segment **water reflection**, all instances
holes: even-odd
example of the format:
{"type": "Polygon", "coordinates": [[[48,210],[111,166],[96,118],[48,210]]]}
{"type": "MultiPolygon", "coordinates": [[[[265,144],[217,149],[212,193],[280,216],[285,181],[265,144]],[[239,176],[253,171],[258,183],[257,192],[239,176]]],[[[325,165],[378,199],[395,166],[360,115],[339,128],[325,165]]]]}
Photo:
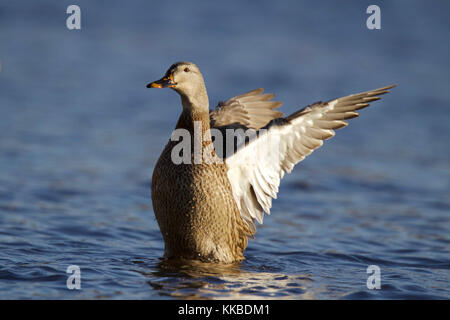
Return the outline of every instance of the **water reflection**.
{"type": "Polygon", "coordinates": [[[182,299],[305,299],[314,299],[315,297],[312,287],[313,280],[310,275],[291,275],[261,271],[262,272],[246,270],[246,266],[241,263],[231,264],[220,264],[186,260],[161,260],[153,266],[152,271],[141,267],[136,271],[148,278],[147,284],[161,296],[182,299]]]}

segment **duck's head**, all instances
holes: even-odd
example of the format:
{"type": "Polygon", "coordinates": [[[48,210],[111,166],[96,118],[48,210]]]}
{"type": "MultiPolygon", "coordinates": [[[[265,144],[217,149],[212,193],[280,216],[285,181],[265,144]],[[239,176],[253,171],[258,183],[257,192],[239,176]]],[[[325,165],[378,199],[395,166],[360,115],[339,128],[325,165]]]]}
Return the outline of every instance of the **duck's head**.
{"type": "Polygon", "coordinates": [[[170,67],[165,74],[161,79],[150,83],[147,86],[147,88],[171,88],[178,92],[180,95],[188,97],[194,97],[206,91],[203,77],[198,67],[194,63],[186,62],[177,62],[170,67]]]}

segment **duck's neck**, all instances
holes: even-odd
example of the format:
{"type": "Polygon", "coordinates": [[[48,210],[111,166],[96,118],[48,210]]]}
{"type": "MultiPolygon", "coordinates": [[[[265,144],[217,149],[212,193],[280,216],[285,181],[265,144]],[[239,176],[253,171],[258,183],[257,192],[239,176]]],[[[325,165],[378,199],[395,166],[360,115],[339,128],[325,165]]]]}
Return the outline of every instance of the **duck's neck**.
{"type": "Polygon", "coordinates": [[[189,97],[180,93],[183,107],[183,111],[179,118],[176,129],[181,128],[185,129],[193,133],[194,127],[201,125],[202,129],[202,134],[210,129],[209,102],[208,97],[205,89],[203,94],[203,91],[194,97],[189,97]]]}
{"type": "Polygon", "coordinates": [[[186,95],[181,94],[180,93],[183,107],[183,111],[178,120],[176,127],[176,129],[182,129],[186,130],[190,133],[191,141],[191,156],[192,154],[194,164],[209,163],[221,163],[219,158],[217,158],[212,141],[210,126],[209,103],[205,88],[201,94],[194,95],[194,100],[186,95]]]}

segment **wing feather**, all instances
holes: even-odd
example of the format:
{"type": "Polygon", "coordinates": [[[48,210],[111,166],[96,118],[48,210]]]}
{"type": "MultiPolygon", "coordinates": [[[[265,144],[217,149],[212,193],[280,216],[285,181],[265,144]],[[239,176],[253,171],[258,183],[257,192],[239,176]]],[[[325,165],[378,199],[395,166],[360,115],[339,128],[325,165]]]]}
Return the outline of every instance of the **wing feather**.
{"type": "MultiPolygon", "coordinates": [[[[380,99],[379,95],[385,94],[396,85],[384,87],[324,102],[318,102],[300,110],[285,118],[275,118],[268,124],[258,130],[258,137],[245,144],[233,154],[225,159],[228,169],[227,175],[231,184],[234,198],[244,220],[254,230],[254,220],[262,224],[264,213],[270,214],[272,199],[276,198],[280,182],[285,173],[290,173],[295,165],[322,145],[323,141],[334,136],[334,130],[347,126],[346,120],[359,116],[357,110],[367,107],[370,102],[380,99]]],[[[261,98],[268,100],[274,97],[270,95],[261,95],[262,88],[231,99],[237,99],[227,105],[232,106],[237,100],[251,102],[246,110],[252,110],[253,104],[261,103],[261,98]],[[253,100],[259,96],[260,100],[253,100]]],[[[270,107],[259,114],[269,114],[270,107]]]]}
{"type": "Polygon", "coordinates": [[[236,123],[245,126],[249,128],[258,129],[268,124],[272,120],[283,116],[282,112],[275,110],[281,106],[283,102],[271,101],[274,97],[274,94],[263,94],[264,89],[260,88],[232,98],[224,102],[220,102],[216,108],[210,112],[211,127],[220,127],[230,125],[236,123]]]}

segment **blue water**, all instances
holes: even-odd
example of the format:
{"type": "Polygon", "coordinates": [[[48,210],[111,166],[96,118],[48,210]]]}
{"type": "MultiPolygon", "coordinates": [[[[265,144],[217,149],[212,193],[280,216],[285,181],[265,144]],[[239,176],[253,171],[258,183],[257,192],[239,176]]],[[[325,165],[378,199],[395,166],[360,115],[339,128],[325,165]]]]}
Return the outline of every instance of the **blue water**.
{"type": "Polygon", "coordinates": [[[0,7],[0,299],[153,299],[188,298],[371,299],[450,298],[450,111],[450,30],[448,1],[382,1],[382,29],[371,31],[365,27],[367,1],[262,1],[244,4],[239,1],[208,2],[182,1],[120,1],[100,2],[77,0],[82,12],[81,30],[70,31],[65,27],[66,9],[73,1],[2,1],[0,7]],[[163,244],[152,209],[149,186],[152,170],[181,110],[178,96],[169,90],[148,90],[145,85],[163,75],[167,67],[179,60],[193,61],[202,69],[213,105],[232,96],[260,87],[277,94],[285,114],[311,103],[395,83],[399,86],[368,109],[284,178],[271,215],[266,217],[254,240],[250,241],[243,264],[226,267],[203,264],[178,265],[162,262],[163,244]],[[66,269],[70,264],[81,267],[81,290],[68,290],[66,269]],[[381,290],[369,290],[366,286],[368,265],[378,265],[381,271],[381,290]]]}

